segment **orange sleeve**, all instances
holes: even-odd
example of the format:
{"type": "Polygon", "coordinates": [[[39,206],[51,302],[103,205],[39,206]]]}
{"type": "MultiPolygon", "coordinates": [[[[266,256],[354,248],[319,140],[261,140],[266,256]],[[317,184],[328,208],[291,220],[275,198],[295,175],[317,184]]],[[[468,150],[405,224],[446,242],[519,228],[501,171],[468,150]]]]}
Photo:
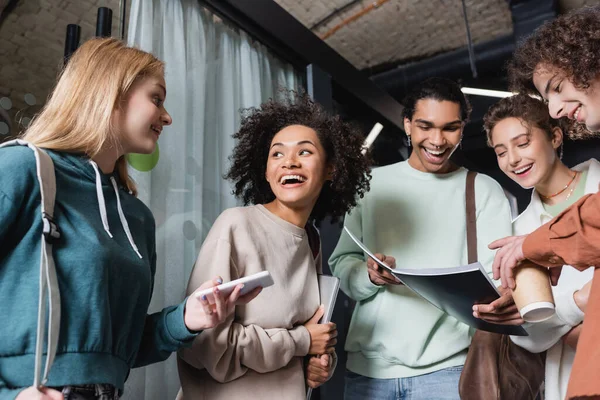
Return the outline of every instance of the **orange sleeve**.
{"type": "MultiPolygon", "coordinates": [[[[600,193],[584,196],[584,197],[549,222],[527,236],[523,245],[523,253],[526,258],[538,264],[550,267],[566,264],[581,268],[592,266],[600,266],[600,193]]],[[[581,335],[578,342],[576,354],[570,378],[567,396],[568,399],[596,397],[600,395],[600,380],[597,379],[600,373],[600,304],[600,286],[596,285],[600,277],[600,270],[596,268],[581,335]]]]}
{"type": "Polygon", "coordinates": [[[598,377],[600,373],[600,336],[600,286],[597,286],[600,279],[600,268],[594,271],[594,276],[582,329],[577,346],[575,358],[571,372],[567,393],[567,399],[598,399],[600,396],[600,381],[598,377]]]}
{"type": "Polygon", "coordinates": [[[565,264],[580,268],[596,265],[600,266],[600,193],[584,196],[577,202],[549,222],[528,235],[523,244],[523,251],[526,258],[536,263],[547,267],[560,266],[565,264]]]}

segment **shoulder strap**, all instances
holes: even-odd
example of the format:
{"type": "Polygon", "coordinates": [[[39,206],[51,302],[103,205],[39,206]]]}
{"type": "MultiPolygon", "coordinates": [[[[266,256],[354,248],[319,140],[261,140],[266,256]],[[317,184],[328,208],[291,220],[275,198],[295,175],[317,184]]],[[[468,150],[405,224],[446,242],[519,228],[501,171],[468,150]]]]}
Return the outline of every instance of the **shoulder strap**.
{"type": "Polygon", "coordinates": [[[477,252],[477,239],[476,216],[475,188],[474,183],[477,172],[473,171],[468,171],[466,181],[466,227],[467,239],[468,261],[469,264],[476,262],[478,257],[477,252]]]}
{"type": "Polygon", "coordinates": [[[53,217],[56,193],[56,184],[54,166],[51,158],[46,152],[30,143],[19,139],[3,143],[0,147],[5,147],[15,145],[27,146],[34,152],[36,161],[36,172],[41,194],[41,216],[43,224],[41,239],[41,247],[38,314],[36,344],[34,380],[34,387],[41,387],[45,384],[56,353],[60,328],[61,309],[60,304],[60,294],[52,250],[52,244],[60,238],[60,233],[54,221],[53,217]],[[49,313],[48,317],[47,352],[44,374],[41,376],[41,365],[46,325],[46,304],[47,300],[49,313]]]}

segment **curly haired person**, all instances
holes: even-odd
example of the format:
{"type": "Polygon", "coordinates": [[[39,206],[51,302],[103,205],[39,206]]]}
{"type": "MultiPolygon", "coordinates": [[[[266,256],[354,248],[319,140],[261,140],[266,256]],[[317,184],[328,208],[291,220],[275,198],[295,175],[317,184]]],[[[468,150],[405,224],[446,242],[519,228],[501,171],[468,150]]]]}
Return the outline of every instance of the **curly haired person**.
{"type": "MultiPolygon", "coordinates": [[[[540,96],[547,102],[550,115],[554,118],[566,118],[586,126],[589,131],[600,131],[600,7],[582,9],[560,17],[543,25],[517,49],[509,69],[512,90],[540,96]]],[[[499,248],[493,266],[495,278],[502,276],[503,286],[514,288],[514,270],[522,260],[527,259],[550,268],[553,283],[557,283],[563,265],[570,265],[581,270],[600,265],[600,194],[588,194],[550,221],[528,235],[508,237],[492,243],[490,248],[499,248]]],[[[600,398],[600,382],[597,378],[600,365],[600,291],[597,286],[592,286],[567,391],[567,398],[600,398]]],[[[577,138],[585,137],[575,134],[577,138]]]]}
{"type": "Polygon", "coordinates": [[[250,206],[228,209],[220,215],[206,238],[189,281],[189,291],[208,276],[219,275],[228,281],[267,270],[276,284],[263,290],[263,294],[247,306],[236,307],[234,314],[218,329],[206,330],[196,338],[192,348],[179,353],[179,371],[182,387],[180,398],[197,400],[247,398],[300,400],[306,398],[306,386],[317,387],[330,378],[336,363],[334,349],[337,333],[335,324],[316,324],[323,314],[320,304],[317,276],[321,271],[322,262],[319,235],[313,223],[329,216],[334,218],[343,216],[369,188],[369,161],[361,154],[362,136],[338,117],[332,117],[305,95],[293,94],[283,101],[270,101],[248,112],[234,138],[238,141],[231,158],[232,164],[226,177],[234,183],[234,194],[250,206]]]}
{"type": "MultiPolygon", "coordinates": [[[[530,204],[513,222],[513,234],[520,235],[528,233],[539,227],[573,204],[587,193],[597,193],[600,182],[600,164],[594,158],[569,169],[561,160],[560,156],[563,139],[563,132],[557,121],[551,118],[544,102],[527,95],[522,94],[502,99],[490,108],[484,118],[484,127],[487,133],[488,143],[494,149],[500,169],[511,179],[524,188],[533,188],[530,204]]],[[[558,286],[552,287],[556,312],[549,320],[524,325],[529,335],[511,337],[514,343],[534,353],[545,352],[545,386],[544,399],[549,400],[561,400],[565,398],[576,347],[589,297],[593,274],[591,269],[581,272],[570,266],[564,265],[558,286]]]]}

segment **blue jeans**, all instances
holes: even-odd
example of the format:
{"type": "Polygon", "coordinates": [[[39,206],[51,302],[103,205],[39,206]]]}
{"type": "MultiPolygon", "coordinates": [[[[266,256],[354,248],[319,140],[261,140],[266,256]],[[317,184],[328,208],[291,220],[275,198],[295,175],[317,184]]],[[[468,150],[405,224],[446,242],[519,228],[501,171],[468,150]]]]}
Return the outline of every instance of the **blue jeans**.
{"type": "Polygon", "coordinates": [[[373,399],[382,400],[460,400],[458,386],[460,376],[463,366],[457,366],[444,369],[431,373],[413,377],[392,379],[379,379],[371,378],[356,374],[350,371],[346,371],[344,400],[369,400],[373,399]]]}

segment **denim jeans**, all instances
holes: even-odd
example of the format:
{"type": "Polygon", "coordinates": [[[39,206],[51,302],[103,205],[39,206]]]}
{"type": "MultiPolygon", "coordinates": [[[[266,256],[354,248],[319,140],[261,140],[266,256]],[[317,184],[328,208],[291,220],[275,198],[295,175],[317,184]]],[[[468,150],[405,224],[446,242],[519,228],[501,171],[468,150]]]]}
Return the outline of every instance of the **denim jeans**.
{"type": "Polygon", "coordinates": [[[458,386],[460,376],[463,366],[457,366],[444,369],[431,373],[408,378],[386,379],[379,379],[371,378],[356,374],[350,371],[346,371],[344,400],[369,400],[373,399],[382,400],[460,400],[458,386]]]}
{"type": "Polygon", "coordinates": [[[60,389],[64,397],[64,400],[119,400],[118,390],[111,385],[105,384],[91,384],[87,385],[65,386],[60,389]]]}

